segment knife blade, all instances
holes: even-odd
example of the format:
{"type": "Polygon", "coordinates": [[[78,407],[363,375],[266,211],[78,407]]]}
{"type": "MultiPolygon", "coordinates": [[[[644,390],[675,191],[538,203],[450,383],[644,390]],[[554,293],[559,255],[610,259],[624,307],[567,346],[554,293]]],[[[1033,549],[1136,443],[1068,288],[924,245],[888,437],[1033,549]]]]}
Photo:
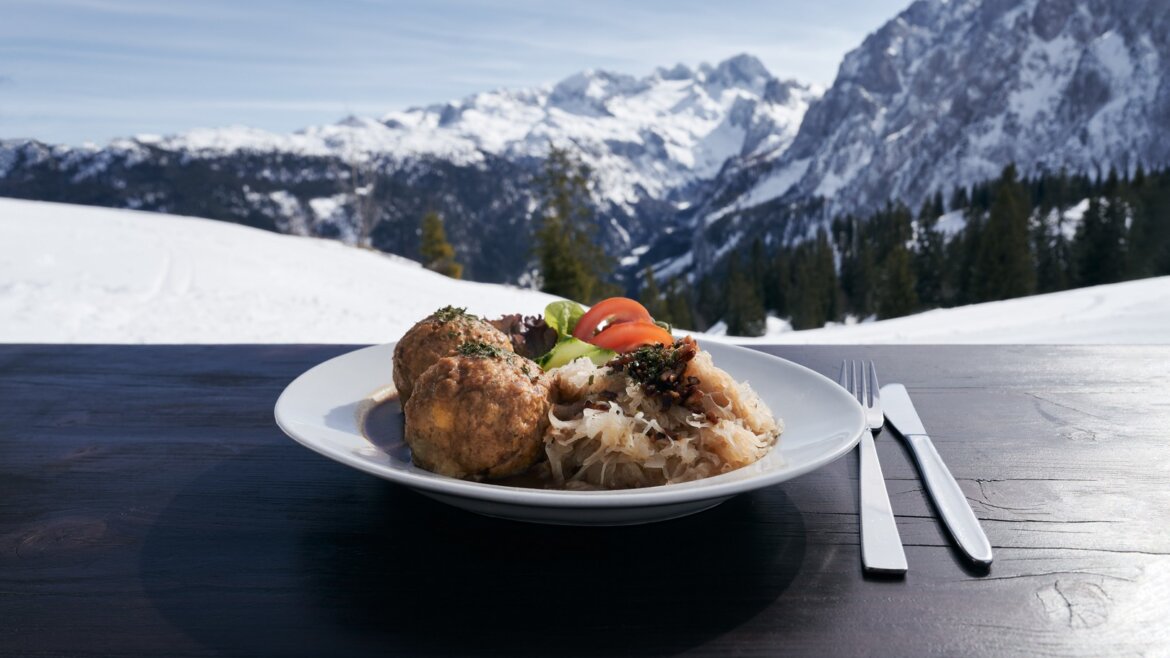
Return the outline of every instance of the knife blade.
{"type": "Polygon", "coordinates": [[[983,565],[990,565],[993,559],[991,546],[979,522],[960,487],[938,453],[924,427],[904,386],[900,384],[887,384],[879,389],[887,422],[905,439],[915,457],[927,489],[939,510],[945,524],[962,551],[973,561],[983,565]]]}

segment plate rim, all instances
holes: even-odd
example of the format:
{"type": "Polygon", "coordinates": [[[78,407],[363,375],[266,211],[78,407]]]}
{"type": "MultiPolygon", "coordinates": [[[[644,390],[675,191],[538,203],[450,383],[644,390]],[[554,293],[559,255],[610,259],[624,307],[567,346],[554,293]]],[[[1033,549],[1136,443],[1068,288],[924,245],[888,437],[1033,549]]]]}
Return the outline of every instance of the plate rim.
{"type": "MultiPolygon", "coordinates": [[[[325,457],[367,473],[408,487],[456,497],[470,498],[502,504],[554,508],[601,509],[632,507],[656,507],[732,496],[787,481],[823,467],[847,454],[857,445],[867,428],[863,407],[842,388],[841,392],[851,401],[855,428],[849,440],[811,461],[793,469],[783,468],[751,477],[722,482],[712,482],[717,476],[679,485],[664,485],[643,488],[589,491],[533,489],[456,479],[434,474],[424,474],[387,468],[347,451],[337,449],[299,434],[288,414],[289,401],[299,384],[337,360],[358,358],[362,353],[394,348],[398,341],[357,348],[318,363],[295,378],[283,389],[274,406],[275,423],[284,433],[301,445],[325,457]]],[[[749,353],[752,357],[776,361],[796,368],[835,387],[840,385],[820,373],[782,357],[739,345],[720,343],[718,348],[749,353]]]]}

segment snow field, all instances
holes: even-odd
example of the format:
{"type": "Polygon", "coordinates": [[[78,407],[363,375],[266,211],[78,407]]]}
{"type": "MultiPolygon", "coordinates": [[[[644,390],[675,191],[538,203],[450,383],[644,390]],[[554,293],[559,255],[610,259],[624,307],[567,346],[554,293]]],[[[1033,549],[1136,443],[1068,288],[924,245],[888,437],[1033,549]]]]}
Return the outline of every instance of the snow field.
{"type": "MultiPolygon", "coordinates": [[[[453,280],[426,270],[413,261],[343,245],[334,241],[281,235],[224,222],[151,213],[0,198],[0,342],[91,343],[378,343],[394,340],[434,309],[451,303],[490,318],[508,313],[538,314],[556,297],[516,287],[453,280]]],[[[922,313],[895,319],[792,332],[785,321],[770,317],[766,337],[746,338],[700,334],[701,339],[748,343],[860,344],[885,343],[1149,344],[1170,342],[1170,276],[922,313]]]]}

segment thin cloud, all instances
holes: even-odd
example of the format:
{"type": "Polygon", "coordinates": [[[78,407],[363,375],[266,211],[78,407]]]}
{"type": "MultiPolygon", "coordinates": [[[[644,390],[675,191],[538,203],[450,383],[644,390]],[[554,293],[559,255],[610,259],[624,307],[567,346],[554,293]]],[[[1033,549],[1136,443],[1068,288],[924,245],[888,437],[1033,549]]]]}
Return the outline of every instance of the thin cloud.
{"type": "MultiPolygon", "coordinates": [[[[155,1],[141,1],[129,0],[125,1],[107,0],[7,0],[14,5],[36,6],[38,9],[48,7],[60,10],[69,10],[87,13],[106,14],[115,16],[177,18],[189,19],[206,17],[208,12],[195,3],[163,3],[155,1]]],[[[238,17],[242,15],[238,10],[232,12],[232,17],[238,17]]],[[[218,9],[217,15],[226,18],[218,9]]]]}
{"type": "Polygon", "coordinates": [[[20,85],[3,76],[4,118],[0,133],[32,134],[45,140],[77,143],[142,132],[181,132],[197,125],[242,124],[278,132],[336,120],[349,111],[375,116],[404,108],[448,101],[487,90],[552,84],[586,68],[643,76],[660,66],[713,64],[745,51],[760,58],[775,76],[824,85],[831,83],[843,55],[905,6],[910,0],[735,0],[718,4],[703,0],[598,1],[589,3],[548,3],[535,0],[339,0],[333,3],[286,3],[279,0],[208,0],[197,3],[164,3],[151,0],[8,0],[0,26],[0,58],[7,74],[19,72],[20,85]]]}

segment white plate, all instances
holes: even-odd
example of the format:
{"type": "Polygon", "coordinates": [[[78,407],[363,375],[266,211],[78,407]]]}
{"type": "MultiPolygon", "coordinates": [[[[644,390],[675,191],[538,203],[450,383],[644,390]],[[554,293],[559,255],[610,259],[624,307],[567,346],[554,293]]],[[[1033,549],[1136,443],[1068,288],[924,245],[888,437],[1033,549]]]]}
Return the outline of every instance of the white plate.
{"type": "Polygon", "coordinates": [[[643,523],[679,517],[713,507],[735,495],[779,483],[828,464],[854,448],[865,430],[864,412],[855,399],[834,382],[813,371],[783,359],[741,347],[705,342],[701,347],[711,353],[715,363],[740,381],[748,380],[772,411],[783,420],[785,429],[776,448],[758,462],[732,472],[692,482],[628,490],[604,491],[565,491],[533,489],[460,480],[434,474],[414,465],[399,430],[397,438],[373,444],[362,432],[363,416],[375,403],[378,392],[392,385],[392,344],[369,347],[333,358],[303,373],[284,390],[275,407],[275,419],[283,431],[306,447],[344,464],[406,486],[439,501],[485,515],[532,522],[575,525],[619,525],[643,523]]]}

